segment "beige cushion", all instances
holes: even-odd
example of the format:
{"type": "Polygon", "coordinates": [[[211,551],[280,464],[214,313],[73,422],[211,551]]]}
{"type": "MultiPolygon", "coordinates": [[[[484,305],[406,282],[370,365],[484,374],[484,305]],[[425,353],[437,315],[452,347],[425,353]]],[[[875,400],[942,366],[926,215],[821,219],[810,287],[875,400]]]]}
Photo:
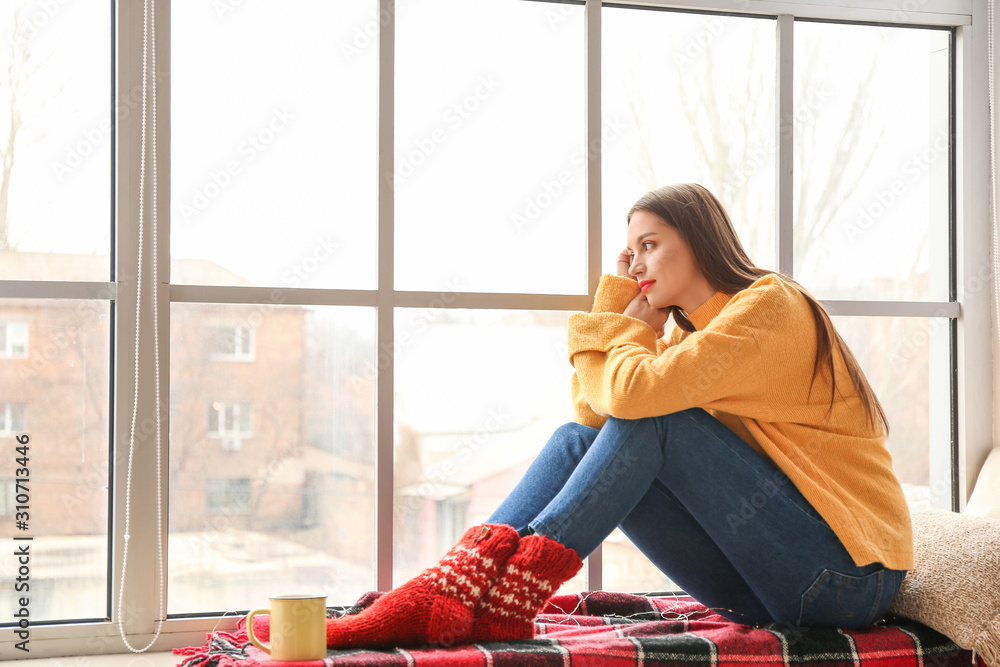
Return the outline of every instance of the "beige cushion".
{"type": "Polygon", "coordinates": [[[1000,448],[995,448],[988,457],[978,477],[972,494],[968,502],[964,513],[968,515],[985,516],[1000,519],[1000,448]]]}
{"type": "Polygon", "coordinates": [[[964,649],[971,649],[991,667],[1000,667],[1000,519],[965,515],[939,510],[924,510],[913,513],[914,551],[914,568],[907,575],[890,611],[920,622],[940,632],[964,649]]]}

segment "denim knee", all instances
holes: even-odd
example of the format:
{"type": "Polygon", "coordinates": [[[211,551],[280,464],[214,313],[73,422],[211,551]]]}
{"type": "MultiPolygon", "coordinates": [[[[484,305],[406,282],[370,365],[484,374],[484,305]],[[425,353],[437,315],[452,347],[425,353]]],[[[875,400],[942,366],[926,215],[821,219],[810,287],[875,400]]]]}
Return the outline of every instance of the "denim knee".
{"type": "Polygon", "coordinates": [[[608,423],[614,422],[620,425],[639,422],[648,422],[652,424],[658,435],[663,436],[672,424],[678,425],[689,424],[693,421],[703,423],[701,420],[709,420],[708,423],[727,428],[704,409],[695,407],[677,412],[640,418],[631,420],[614,417],[608,417],[608,423]]]}
{"type": "Polygon", "coordinates": [[[558,426],[552,435],[559,436],[564,439],[573,438],[590,438],[600,430],[575,422],[568,422],[558,426]]]}
{"type": "Polygon", "coordinates": [[[574,422],[568,422],[556,428],[535,461],[562,466],[574,466],[580,461],[590,448],[600,431],[597,429],[574,422]]]}

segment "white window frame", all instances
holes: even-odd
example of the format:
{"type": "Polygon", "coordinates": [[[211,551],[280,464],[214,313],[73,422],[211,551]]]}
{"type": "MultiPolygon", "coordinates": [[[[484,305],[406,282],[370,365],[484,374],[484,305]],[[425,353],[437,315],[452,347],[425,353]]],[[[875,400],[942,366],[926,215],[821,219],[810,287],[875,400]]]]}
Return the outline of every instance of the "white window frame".
{"type": "Polygon", "coordinates": [[[0,437],[11,437],[25,432],[26,420],[26,407],[24,403],[13,401],[15,402],[4,402],[0,403],[0,418],[3,418],[0,422],[0,437]],[[13,421],[14,406],[21,406],[21,424],[15,427],[13,421]]]}
{"type": "MultiPolygon", "coordinates": [[[[987,112],[986,6],[972,0],[921,0],[918,11],[901,11],[889,0],[688,0],[678,2],[631,0],[627,5],[777,16],[778,46],[778,117],[791,110],[792,23],[794,18],[920,26],[942,26],[954,29],[955,114],[954,177],[955,291],[948,302],[824,302],[834,315],[944,317],[952,321],[953,357],[956,365],[954,466],[953,483],[958,504],[963,507],[979,469],[992,446],[992,363],[990,290],[989,127],[987,112]]],[[[115,302],[114,443],[110,585],[116,601],[120,584],[128,446],[132,396],[138,242],[136,221],[140,144],[140,113],[130,113],[116,119],[116,208],[119,220],[113,282],[0,281],[0,298],[96,299],[115,302]]],[[[162,285],[155,305],[143,289],[138,421],[160,414],[167,434],[167,405],[154,403],[152,336],[152,308],[158,311],[161,369],[169,366],[170,303],[265,304],[279,296],[287,304],[362,306],[377,308],[377,349],[392,348],[395,308],[441,307],[436,293],[394,290],[394,212],[391,185],[379,177],[377,194],[378,258],[376,290],[358,290],[162,285]]],[[[144,646],[154,633],[159,619],[159,580],[138,564],[157,562],[155,446],[144,446],[134,450],[131,516],[143,518],[131,522],[125,629],[133,646],[144,646]]],[[[601,271],[601,162],[597,156],[586,166],[588,293],[579,295],[460,293],[445,308],[588,311],[601,271]]],[[[142,280],[150,286],[152,262],[156,262],[162,283],[169,274],[170,77],[170,0],[158,0],[155,39],[159,69],[157,100],[159,255],[147,254],[153,239],[147,238],[142,280]]],[[[392,587],[393,367],[391,357],[377,371],[376,542],[376,587],[382,591],[392,587]]],[[[117,604],[109,604],[109,621],[31,625],[31,657],[100,654],[126,651],[119,636],[117,604]]],[[[141,89],[143,29],[142,3],[115,2],[117,70],[116,93],[124,106],[129,92],[141,89]]],[[[393,172],[394,84],[394,22],[382,20],[378,40],[378,174],[393,172]]],[[[586,137],[588,146],[601,145],[601,0],[585,0],[586,137]]],[[[779,269],[791,266],[791,140],[779,132],[777,213],[779,269]]],[[[206,631],[235,629],[236,617],[167,618],[153,650],[203,644],[206,631]]],[[[588,560],[588,587],[601,588],[600,551],[588,560]]],[[[397,0],[371,0],[380,17],[392,16],[397,0]]],[[[15,656],[11,632],[0,636],[0,653],[15,656]]],[[[169,397],[168,373],[160,373],[160,396],[169,397]]],[[[168,466],[162,466],[159,484],[168,489],[168,466]]],[[[167,525],[166,504],[159,518],[167,525]]]]}
{"type": "Polygon", "coordinates": [[[4,328],[4,344],[0,349],[0,358],[19,359],[28,357],[29,328],[27,323],[22,321],[6,321],[0,323],[0,328],[4,328]],[[16,341],[22,341],[23,348],[16,352],[13,350],[16,341]]]}
{"type": "Polygon", "coordinates": [[[252,480],[248,477],[225,478],[221,477],[211,477],[207,479],[206,492],[206,505],[207,511],[210,516],[222,515],[227,516],[245,516],[250,513],[252,505],[252,480]],[[210,502],[214,494],[224,496],[226,502],[216,506],[210,502]],[[245,506],[233,501],[237,493],[241,493],[245,490],[245,506]],[[238,483],[246,489],[236,488],[238,483]]]}
{"type": "Polygon", "coordinates": [[[217,323],[208,325],[208,334],[212,340],[225,334],[232,336],[234,352],[213,352],[209,355],[211,360],[220,361],[245,362],[255,360],[256,336],[256,328],[247,323],[217,323]],[[244,331],[246,335],[247,349],[242,349],[243,335],[244,331]]]}
{"type": "Polygon", "coordinates": [[[0,517],[5,518],[13,518],[16,512],[15,508],[16,502],[16,479],[12,478],[0,478],[0,517]]]}
{"type": "MultiPolygon", "coordinates": [[[[228,401],[217,401],[209,404],[209,415],[213,410],[217,413],[215,430],[211,430],[211,419],[206,429],[206,435],[210,438],[239,441],[252,437],[254,432],[253,423],[254,413],[253,406],[250,402],[228,401]],[[227,415],[231,415],[234,428],[229,430],[225,425],[227,415]],[[248,428],[244,431],[240,425],[245,418],[248,423],[248,428]]],[[[237,451],[239,447],[238,443],[232,451],[237,451]]]]}

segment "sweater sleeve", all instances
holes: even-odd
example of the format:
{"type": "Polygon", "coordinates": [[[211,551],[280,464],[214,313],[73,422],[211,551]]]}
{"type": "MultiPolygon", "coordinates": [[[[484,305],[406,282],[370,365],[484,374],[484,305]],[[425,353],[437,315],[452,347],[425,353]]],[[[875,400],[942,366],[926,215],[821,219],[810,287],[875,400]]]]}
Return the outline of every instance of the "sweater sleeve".
{"type": "Polygon", "coordinates": [[[657,353],[658,355],[665,351],[666,349],[679,343],[688,334],[678,326],[674,325],[672,329],[663,337],[657,340],[657,353]]]}
{"type": "MultiPolygon", "coordinates": [[[[619,276],[607,274],[601,278],[591,312],[611,312],[622,313],[631,301],[640,292],[636,281],[619,276]]],[[[581,388],[578,373],[574,372],[571,382],[571,390],[574,413],[574,420],[578,423],[600,429],[607,420],[607,416],[599,414],[593,409],[581,388]]]]}
{"type": "Polygon", "coordinates": [[[578,375],[574,372],[571,383],[571,387],[574,415],[574,421],[582,425],[600,429],[607,420],[607,417],[597,414],[590,405],[580,387],[578,375]]]}
{"type": "Polygon", "coordinates": [[[635,419],[673,413],[693,407],[709,407],[741,414],[752,414],[766,408],[772,356],[761,352],[760,339],[780,337],[784,318],[772,310],[767,290],[745,290],[733,298],[723,311],[703,330],[692,333],[675,344],[665,347],[659,346],[652,328],[643,322],[614,312],[596,312],[572,315],[570,319],[569,349],[581,392],[594,412],[625,419],[635,419]]]}

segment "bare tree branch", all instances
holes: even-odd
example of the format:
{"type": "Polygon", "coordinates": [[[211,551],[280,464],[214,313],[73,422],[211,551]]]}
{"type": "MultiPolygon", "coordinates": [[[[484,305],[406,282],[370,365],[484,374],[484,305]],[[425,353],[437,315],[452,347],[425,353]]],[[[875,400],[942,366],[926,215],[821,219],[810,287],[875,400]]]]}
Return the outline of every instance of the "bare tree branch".
{"type": "Polygon", "coordinates": [[[0,86],[9,88],[9,99],[8,103],[9,121],[6,140],[0,143],[0,250],[16,250],[16,243],[11,243],[9,209],[10,185],[18,151],[43,139],[48,132],[40,132],[33,128],[33,120],[38,119],[46,106],[63,92],[66,86],[65,81],[52,92],[45,96],[29,95],[28,82],[40,72],[49,61],[50,55],[37,64],[33,59],[32,40],[37,31],[31,31],[26,17],[26,3],[14,8],[13,25],[10,34],[10,58],[5,77],[0,86]]]}

